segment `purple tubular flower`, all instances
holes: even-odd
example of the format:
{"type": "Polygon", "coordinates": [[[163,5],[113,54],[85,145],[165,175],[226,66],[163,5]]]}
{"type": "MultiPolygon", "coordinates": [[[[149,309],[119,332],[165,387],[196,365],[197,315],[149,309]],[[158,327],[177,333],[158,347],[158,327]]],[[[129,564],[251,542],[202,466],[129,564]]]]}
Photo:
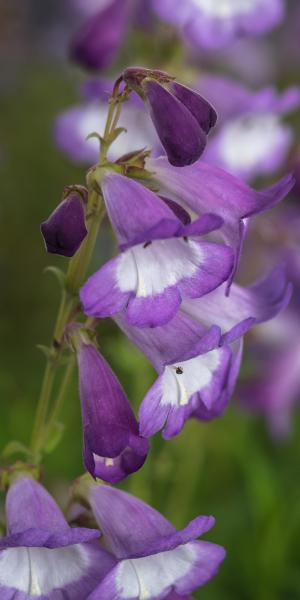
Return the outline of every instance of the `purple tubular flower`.
{"type": "Polygon", "coordinates": [[[223,547],[208,542],[196,541],[196,538],[205,533],[214,525],[214,517],[200,516],[191,521],[185,529],[178,531],[158,512],[140,500],[120,490],[100,485],[90,490],[89,499],[96,519],[103,534],[105,542],[118,561],[117,565],[90,596],[89,600],[139,600],[147,598],[147,600],[158,600],[184,597],[207,582],[216,574],[225,554],[223,547]]]}
{"type": "Polygon", "coordinates": [[[8,535],[0,540],[0,595],[2,600],[11,600],[18,598],[25,600],[33,598],[44,600],[54,600],[63,597],[73,600],[80,600],[87,597],[102,579],[115,564],[114,558],[100,547],[96,539],[100,534],[99,530],[69,527],[62,513],[48,492],[38,483],[24,475],[15,481],[9,489],[6,501],[6,513],[8,528],[8,535]]]}
{"type": "Polygon", "coordinates": [[[112,316],[121,310],[125,309],[126,318],[130,324],[145,327],[157,326],[168,322],[176,313],[183,297],[200,297],[215,288],[227,279],[232,269],[232,250],[227,246],[206,241],[199,241],[198,237],[219,228],[223,220],[213,214],[207,214],[192,223],[185,225],[179,220],[171,209],[156,195],[136,182],[115,173],[110,173],[102,180],[102,189],[108,213],[117,237],[122,253],[108,262],[88,280],[81,290],[81,299],[86,315],[101,317],[112,316]]]}
{"type": "Polygon", "coordinates": [[[233,347],[225,346],[221,347],[221,332],[219,327],[215,325],[208,330],[180,311],[167,325],[148,330],[129,326],[124,322],[121,315],[117,316],[116,321],[129,338],[152,362],[159,374],[158,378],[146,395],[140,407],[140,434],[148,438],[163,428],[163,438],[169,439],[180,433],[187,419],[194,416],[195,412],[202,414],[205,420],[219,416],[224,410],[232,394],[238,374],[242,351],[242,344],[236,343],[233,347]]]}
{"type": "Polygon", "coordinates": [[[154,178],[159,188],[159,194],[173,200],[188,210],[193,218],[197,217],[208,211],[220,216],[224,223],[220,231],[224,240],[232,247],[235,253],[234,267],[231,274],[230,284],[237,268],[245,233],[245,226],[244,219],[261,213],[268,210],[278,203],[287,195],[294,185],[294,179],[291,173],[273,185],[260,191],[256,191],[234,176],[215,166],[199,161],[194,165],[179,169],[170,165],[165,157],[161,157],[157,159],[147,159],[146,168],[154,174],[154,178]]]}
{"type": "Polygon", "coordinates": [[[287,280],[286,269],[283,264],[277,266],[265,277],[248,287],[244,288],[234,283],[229,296],[225,295],[225,286],[221,286],[202,298],[191,301],[187,299],[183,302],[181,310],[202,325],[208,327],[216,323],[220,326],[222,334],[222,343],[231,343],[246,333],[251,326],[267,321],[273,318],[286,308],[291,298],[292,292],[292,286],[287,280]]]}
{"type": "Polygon", "coordinates": [[[84,464],[93,477],[98,477],[111,483],[115,483],[123,479],[143,465],[149,449],[148,442],[140,437],[138,424],[128,400],[116,377],[105,360],[93,345],[82,342],[79,347],[78,358],[84,441],[84,464]]]}
{"type": "Polygon", "coordinates": [[[60,203],[47,220],[41,224],[41,231],[48,252],[65,256],[70,257],[74,255],[80,246],[87,234],[83,202],[81,195],[73,191],[69,196],[60,203]]]}
{"type": "Polygon", "coordinates": [[[90,70],[97,70],[102,69],[110,65],[122,44],[130,23],[133,8],[133,4],[132,0],[111,0],[107,6],[93,14],[89,19],[74,36],[70,45],[70,58],[82,66],[90,70]]]}
{"type": "Polygon", "coordinates": [[[177,0],[152,0],[153,7],[160,18],[175,24],[183,33],[188,43],[201,48],[212,50],[224,47],[237,38],[243,36],[254,36],[263,34],[277,25],[282,21],[284,14],[284,5],[283,0],[220,0],[216,1],[198,0],[185,0],[185,2],[177,2],[177,0]]]}
{"type": "Polygon", "coordinates": [[[220,415],[228,403],[238,374],[242,350],[239,351],[239,359],[235,361],[235,356],[229,346],[218,347],[217,345],[213,346],[211,339],[215,339],[215,332],[213,327],[190,351],[190,353],[171,364],[166,364],[161,374],[146,395],[140,407],[140,433],[146,437],[150,437],[163,428],[163,438],[169,439],[180,433],[186,420],[196,414],[201,418],[207,420],[220,415]]]}
{"type": "Polygon", "coordinates": [[[174,166],[181,167],[194,163],[202,154],[206,145],[206,135],[216,122],[217,116],[211,105],[197,93],[190,89],[175,82],[171,82],[165,87],[153,79],[147,78],[142,83],[142,87],[153,123],[170,162],[174,166]]]}
{"type": "Polygon", "coordinates": [[[243,288],[233,283],[230,296],[226,296],[224,285],[198,300],[186,300],[177,314],[167,325],[150,329],[142,329],[128,325],[121,313],[114,319],[129,338],[150,360],[158,372],[159,377],[144,398],[140,410],[140,433],[148,438],[161,429],[166,440],[180,432],[186,420],[192,416],[205,420],[217,417],[224,411],[232,395],[238,375],[242,353],[242,336],[253,325],[270,319],[280,312],[286,305],[291,295],[291,287],[287,283],[283,267],[277,267],[268,277],[248,288],[243,288]]]}

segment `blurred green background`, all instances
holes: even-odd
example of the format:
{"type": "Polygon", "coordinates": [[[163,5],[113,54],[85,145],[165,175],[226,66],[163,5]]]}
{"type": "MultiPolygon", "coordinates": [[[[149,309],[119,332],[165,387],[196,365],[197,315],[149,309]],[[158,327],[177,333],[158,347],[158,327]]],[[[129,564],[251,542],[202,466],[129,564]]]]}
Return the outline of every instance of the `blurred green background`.
{"type": "MultiPolygon", "coordinates": [[[[120,486],[155,506],[179,528],[198,514],[213,514],[216,518],[216,527],[206,538],[225,546],[228,554],[218,576],[193,597],[205,600],[295,600],[300,597],[300,512],[299,491],[300,421],[296,415],[293,436],[283,445],[274,445],[261,421],[241,411],[234,398],[224,417],[208,424],[189,422],[179,437],[167,443],[158,436],[152,441],[151,453],[143,469],[120,486]]],[[[0,258],[1,286],[0,336],[1,342],[0,379],[1,403],[0,433],[1,449],[11,439],[28,442],[44,366],[44,357],[35,345],[49,343],[59,298],[58,284],[51,274],[44,273],[45,266],[52,264],[65,268],[68,260],[46,256],[39,230],[40,222],[45,219],[57,203],[66,184],[84,183],[85,170],[74,167],[59,154],[52,142],[51,132],[53,120],[59,111],[76,101],[75,88],[63,62],[41,57],[31,49],[24,58],[21,54],[12,61],[13,71],[1,87],[1,125],[0,160],[1,202],[0,206],[1,248],[0,258]]],[[[83,472],[81,457],[81,425],[77,382],[75,378],[64,405],[65,436],[55,452],[44,461],[45,482],[63,503],[64,492],[72,479],[83,472]]],[[[110,322],[104,322],[98,330],[101,348],[118,375],[136,409],[156,376],[145,359],[110,322]]],[[[109,233],[102,230],[91,271],[110,253],[112,242],[109,233]]]]}

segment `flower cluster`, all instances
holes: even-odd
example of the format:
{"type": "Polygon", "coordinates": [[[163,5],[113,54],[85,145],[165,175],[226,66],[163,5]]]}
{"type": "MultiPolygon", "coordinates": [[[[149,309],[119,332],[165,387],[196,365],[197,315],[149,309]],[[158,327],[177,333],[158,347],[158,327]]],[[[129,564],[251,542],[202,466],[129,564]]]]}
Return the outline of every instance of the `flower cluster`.
{"type": "Polygon", "coordinates": [[[52,348],[47,352],[48,362],[31,450],[33,459],[38,462],[55,424],[60,398],[52,413],[47,411],[56,367],[67,351],[72,369],[74,352],[78,367],[83,433],[83,462],[91,477],[80,496],[81,505],[74,508],[73,521],[88,514],[95,527],[71,527],[47,491],[29,475],[24,466],[9,475],[9,488],[6,501],[7,534],[0,542],[0,592],[3,599],[80,600],[190,600],[190,594],[214,576],[225,555],[223,547],[197,539],[215,524],[212,516],[198,516],[179,532],[159,513],[141,501],[113,487],[95,483],[92,478],[114,485],[143,466],[149,451],[151,437],[160,430],[166,440],[178,435],[189,418],[207,421],[222,415],[233,393],[241,363],[244,335],[252,326],[272,319],[287,305],[292,291],[283,265],[276,266],[271,272],[249,287],[243,287],[234,282],[249,223],[254,216],[270,209],[285,197],[293,185],[293,176],[287,175],[270,187],[256,191],[232,175],[199,159],[205,148],[209,132],[216,122],[216,112],[207,100],[161,71],[129,67],[114,85],[104,135],[94,134],[101,145],[99,161],[87,173],[87,188],[72,185],[65,189],[61,203],[41,227],[47,251],[72,258],[66,275],[58,275],[64,287],[52,348]],[[138,420],[121,384],[97,346],[94,327],[106,317],[113,318],[121,329],[152,363],[159,376],[141,401],[138,420]],[[136,149],[112,161],[108,156],[109,147],[124,132],[117,125],[123,103],[134,91],[145,102],[166,156],[155,158],[148,151],[136,149]],[[118,253],[104,264],[82,285],[103,212],[108,215],[118,246],[118,253]],[[88,320],[76,320],[81,307],[88,320]]]}
{"type": "Polygon", "coordinates": [[[61,598],[72,600],[112,600],[163,598],[169,600],[188,599],[191,592],[208,581],[216,572],[225,555],[223,548],[215,544],[196,540],[214,526],[214,518],[209,516],[199,516],[178,532],[162,515],[145,503],[119,490],[102,485],[88,484],[83,502],[92,510],[96,528],[70,527],[58,506],[42,485],[25,475],[19,475],[11,484],[6,500],[7,535],[0,540],[0,588],[1,598],[10,600],[14,598],[55,600],[61,598]]]}

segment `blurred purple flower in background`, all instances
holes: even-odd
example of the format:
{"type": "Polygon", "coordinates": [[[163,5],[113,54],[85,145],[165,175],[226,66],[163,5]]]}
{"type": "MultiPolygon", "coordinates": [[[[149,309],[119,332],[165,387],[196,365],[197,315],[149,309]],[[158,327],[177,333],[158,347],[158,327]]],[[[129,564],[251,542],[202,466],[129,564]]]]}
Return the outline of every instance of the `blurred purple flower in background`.
{"type": "Polygon", "coordinates": [[[239,397],[245,406],[255,412],[264,416],[271,432],[277,438],[285,438],[290,434],[292,427],[291,417],[294,407],[299,403],[300,397],[300,318],[299,314],[300,298],[300,259],[299,255],[300,233],[300,212],[297,206],[289,205],[266,219],[256,223],[254,228],[249,232],[249,248],[246,244],[245,256],[247,261],[248,252],[254,253],[259,252],[262,261],[266,264],[274,261],[274,257],[285,261],[288,277],[293,285],[293,292],[292,299],[285,311],[274,320],[253,330],[247,345],[249,364],[251,368],[251,376],[245,377],[239,388],[239,397]]]}
{"type": "Polygon", "coordinates": [[[81,66],[89,70],[97,70],[105,68],[114,60],[115,56],[122,45],[126,34],[131,22],[133,11],[135,5],[134,0],[112,0],[105,2],[101,1],[98,8],[95,2],[95,13],[94,11],[85,23],[84,23],[73,37],[70,44],[70,58],[81,66]]]}
{"type": "Polygon", "coordinates": [[[263,35],[281,22],[283,18],[285,5],[283,0],[186,0],[182,1],[174,0],[152,0],[153,7],[159,17],[177,26],[184,36],[188,43],[201,48],[208,48],[213,50],[227,45],[237,37],[263,35]]]}
{"type": "Polygon", "coordinates": [[[274,87],[268,87],[255,91],[249,89],[231,79],[219,76],[203,75],[199,81],[198,88],[212,103],[218,112],[219,118],[217,130],[205,152],[204,159],[209,162],[223,168],[247,181],[259,176],[266,176],[274,173],[283,166],[294,139],[292,129],[283,120],[286,115],[300,106],[300,87],[291,87],[282,93],[278,93],[274,87]]]}
{"type": "MultiPolygon", "coordinates": [[[[95,163],[99,156],[99,141],[95,138],[86,139],[94,131],[103,133],[107,115],[107,101],[112,89],[112,81],[92,79],[85,81],[81,88],[82,102],[65,110],[56,118],[53,131],[54,141],[60,151],[64,153],[68,159],[75,163],[91,165],[95,163]]],[[[117,160],[121,156],[138,149],[153,149],[154,155],[158,154],[161,150],[161,145],[149,116],[138,96],[132,96],[123,108],[119,125],[127,129],[113,143],[109,150],[108,156],[110,160],[117,160]],[[131,132],[127,136],[127,130],[131,132]]]]}

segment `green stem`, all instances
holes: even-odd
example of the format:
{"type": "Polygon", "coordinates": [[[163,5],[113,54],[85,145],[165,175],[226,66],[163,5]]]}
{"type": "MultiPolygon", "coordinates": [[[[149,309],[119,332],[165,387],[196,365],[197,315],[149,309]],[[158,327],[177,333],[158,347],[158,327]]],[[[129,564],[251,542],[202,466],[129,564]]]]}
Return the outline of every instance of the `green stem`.
{"type": "Polygon", "coordinates": [[[74,304],[77,300],[77,294],[83,280],[94,249],[100,224],[104,214],[104,208],[100,197],[96,192],[92,191],[89,196],[88,205],[88,214],[87,221],[88,235],[79,250],[71,260],[69,266],[66,278],[66,287],[63,291],[59,310],[54,330],[53,339],[54,343],[52,347],[49,351],[41,392],[38,404],[31,442],[31,450],[37,462],[39,461],[39,455],[45,441],[48,428],[45,424],[47,419],[49,403],[51,396],[56,371],[61,361],[63,342],[63,336],[65,328],[69,320],[74,304]]]}
{"type": "Polygon", "coordinates": [[[65,373],[61,383],[60,389],[57,395],[52,411],[51,415],[49,417],[46,429],[46,438],[49,431],[50,432],[52,427],[57,420],[59,416],[68,387],[71,381],[75,365],[75,358],[73,355],[70,359],[65,371],[65,373]]]}
{"type": "Polygon", "coordinates": [[[87,219],[88,235],[82,244],[79,252],[74,257],[70,263],[66,279],[66,289],[69,294],[73,296],[77,294],[83,282],[95,245],[100,225],[105,213],[105,208],[98,193],[92,190],[88,202],[88,214],[87,219]]]}
{"type": "MultiPolygon", "coordinates": [[[[74,357],[71,357],[51,414],[48,415],[49,404],[53,389],[53,384],[57,369],[61,362],[62,352],[64,344],[64,334],[65,328],[72,316],[75,305],[78,300],[78,292],[82,284],[93,253],[100,225],[105,213],[105,207],[99,192],[91,189],[88,199],[86,222],[88,233],[79,250],[71,260],[66,276],[65,288],[62,294],[60,306],[54,330],[52,347],[50,348],[46,366],[34,424],[30,448],[36,461],[39,462],[41,451],[46,440],[50,428],[53,424],[61,408],[67,387],[71,378],[74,366],[74,357]],[[48,425],[45,423],[49,417],[48,425]]],[[[107,151],[113,139],[113,133],[119,119],[124,98],[123,94],[119,94],[119,86],[123,77],[119,77],[115,84],[110,102],[100,155],[99,162],[105,161],[107,151]]]]}
{"type": "Polygon", "coordinates": [[[32,435],[31,448],[33,455],[38,458],[40,434],[43,428],[44,422],[46,417],[53,385],[55,371],[53,362],[48,359],[46,367],[43,381],[39,400],[37,409],[33,431],[32,435]]]}

